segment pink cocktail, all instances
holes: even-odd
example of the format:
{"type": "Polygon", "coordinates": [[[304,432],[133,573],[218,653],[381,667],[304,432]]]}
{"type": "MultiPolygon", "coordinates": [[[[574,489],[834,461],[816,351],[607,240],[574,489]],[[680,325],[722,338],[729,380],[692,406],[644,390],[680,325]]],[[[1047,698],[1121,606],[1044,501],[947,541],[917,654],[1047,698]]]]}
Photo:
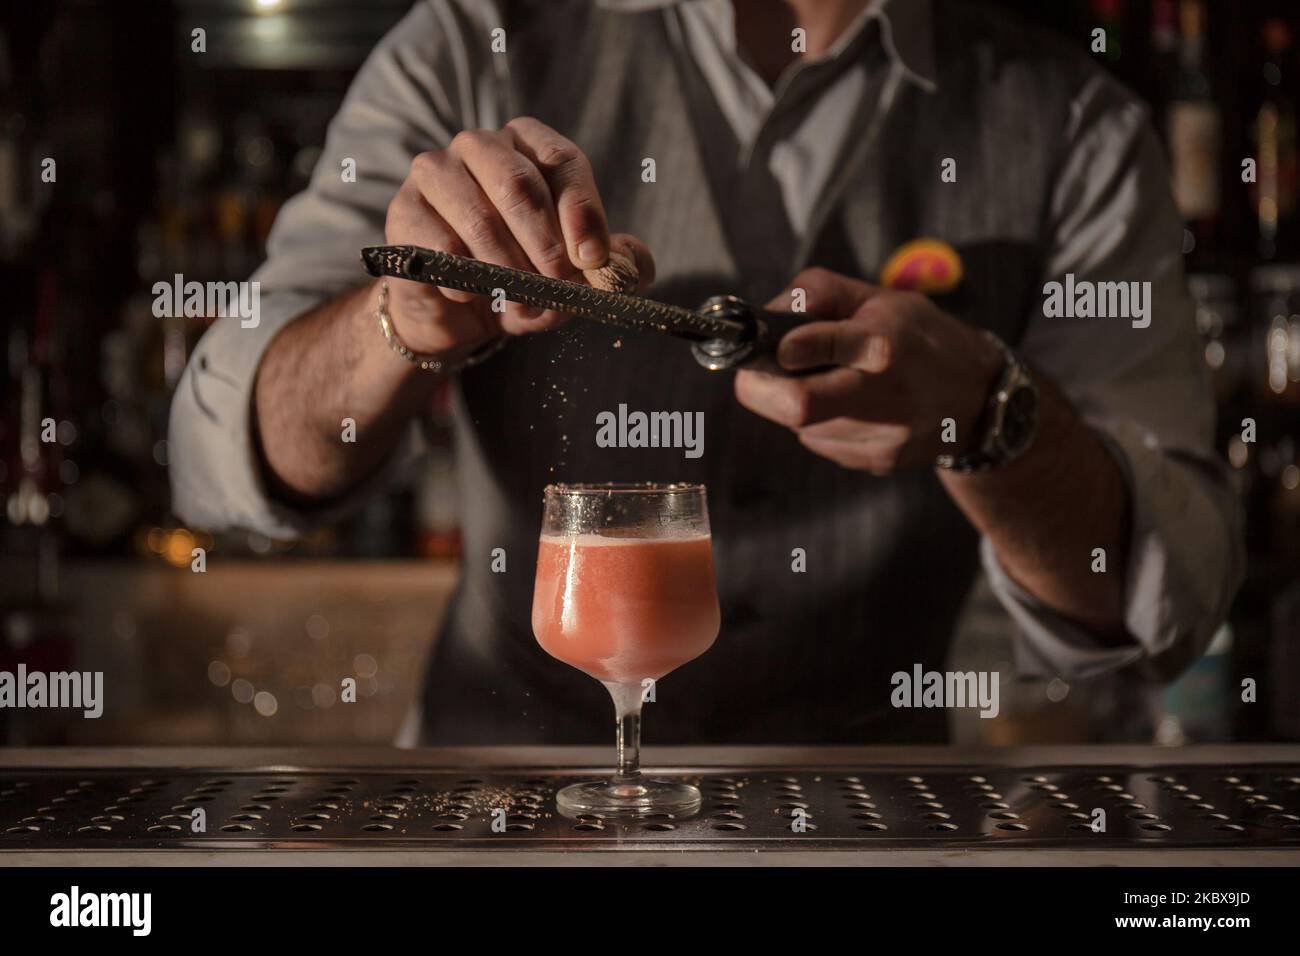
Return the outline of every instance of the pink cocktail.
{"type": "Polygon", "coordinates": [[[536,639],[549,654],[604,682],[641,686],[644,680],[657,680],[705,652],[716,639],[720,621],[709,535],[677,538],[620,538],[580,533],[572,536],[541,536],[532,617],[536,639]]]}
{"type": "Polygon", "coordinates": [[[700,791],[689,783],[642,778],[639,768],[639,732],[642,701],[650,698],[655,681],[705,652],[716,639],[720,623],[705,492],[702,485],[557,485],[547,486],[531,621],[538,643],[551,655],[603,682],[613,698],[617,717],[619,767],[612,780],[577,783],[557,793],[557,805],[565,815],[638,816],[653,814],[687,816],[699,810],[700,791]]]}

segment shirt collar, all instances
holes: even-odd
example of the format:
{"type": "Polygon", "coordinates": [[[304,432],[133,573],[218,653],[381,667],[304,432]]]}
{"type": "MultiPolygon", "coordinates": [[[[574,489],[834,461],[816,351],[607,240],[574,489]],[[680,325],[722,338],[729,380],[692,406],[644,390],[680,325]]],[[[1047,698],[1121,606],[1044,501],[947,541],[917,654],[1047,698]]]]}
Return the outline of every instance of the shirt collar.
{"type": "MultiPolygon", "coordinates": [[[[932,0],[874,0],[859,28],[871,19],[879,19],[881,23],[881,42],[891,61],[898,65],[906,77],[928,92],[935,92],[937,85],[932,28],[932,0]]],[[[677,6],[690,0],[596,0],[596,5],[615,12],[632,13],[677,6]]],[[[846,44],[852,37],[845,36],[840,38],[846,44]]]]}

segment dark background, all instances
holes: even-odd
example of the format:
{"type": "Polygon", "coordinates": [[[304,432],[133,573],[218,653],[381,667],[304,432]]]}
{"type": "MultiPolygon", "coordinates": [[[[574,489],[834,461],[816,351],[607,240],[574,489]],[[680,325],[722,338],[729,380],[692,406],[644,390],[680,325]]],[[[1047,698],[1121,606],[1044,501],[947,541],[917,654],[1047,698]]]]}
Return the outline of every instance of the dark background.
{"type": "MultiPolygon", "coordinates": [[[[260,261],[267,232],[281,203],[305,185],[338,102],[367,51],[410,6],[409,0],[120,0],[6,3],[0,11],[0,278],[7,359],[0,370],[0,666],[101,666],[132,690],[132,706],[95,726],[0,711],[0,742],[388,739],[415,689],[419,666],[456,570],[456,502],[445,478],[454,449],[436,426],[433,465],[341,526],[296,543],[183,527],[169,510],[166,427],[169,397],[204,321],[152,317],[150,286],[179,272],[189,281],[244,279],[260,261]],[[368,674],[374,706],[362,719],[333,706],[331,668],[368,674]],[[195,545],[222,559],[202,594],[185,578],[195,545]],[[59,422],[57,445],[23,446],[37,409],[59,422]],[[41,184],[35,172],[47,155],[57,158],[58,187],[41,184]],[[207,29],[207,54],[190,54],[192,27],[207,29]]],[[[1199,68],[1178,56],[1186,47],[1186,2],[1073,1],[1000,3],[1088,48],[1095,27],[1108,32],[1108,52],[1095,55],[1151,104],[1153,124],[1164,134],[1171,103],[1202,99],[1220,115],[1220,210],[1188,226],[1187,262],[1220,407],[1220,447],[1231,461],[1249,520],[1250,574],[1213,653],[1161,698],[1163,741],[1300,739],[1300,244],[1295,206],[1280,202],[1275,236],[1261,229],[1261,193],[1240,181],[1241,158],[1260,155],[1258,116],[1270,104],[1284,120],[1277,142],[1282,196],[1296,195],[1294,112],[1300,68],[1294,41],[1268,53],[1261,37],[1283,23],[1300,35],[1294,2],[1211,2],[1199,68]],[[1264,677],[1258,704],[1242,705],[1235,690],[1242,676],[1264,677]],[[1249,447],[1236,438],[1243,416],[1257,419],[1260,440],[1249,447]]],[[[1048,722],[1031,706],[999,731],[994,742],[1095,738],[1113,705],[1081,693],[1080,709],[1048,722]]]]}

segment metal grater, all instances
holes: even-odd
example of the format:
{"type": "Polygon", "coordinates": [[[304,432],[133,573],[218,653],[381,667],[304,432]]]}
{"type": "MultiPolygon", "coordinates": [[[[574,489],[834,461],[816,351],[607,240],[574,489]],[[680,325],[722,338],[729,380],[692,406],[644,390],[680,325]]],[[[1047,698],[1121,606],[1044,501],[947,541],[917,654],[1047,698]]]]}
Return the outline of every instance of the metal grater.
{"type": "Polygon", "coordinates": [[[509,301],[535,306],[632,330],[651,331],[691,341],[692,353],[700,365],[714,372],[744,366],[783,375],[772,354],[782,335],[801,321],[795,314],[760,311],[735,296],[714,296],[695,311],[634,295],[603,291],[584,284],[549,277],[436,250],[403,244],[365,247],[360,254],[369,274],[407,279],[491,297],[499,291],[509,301]]]}

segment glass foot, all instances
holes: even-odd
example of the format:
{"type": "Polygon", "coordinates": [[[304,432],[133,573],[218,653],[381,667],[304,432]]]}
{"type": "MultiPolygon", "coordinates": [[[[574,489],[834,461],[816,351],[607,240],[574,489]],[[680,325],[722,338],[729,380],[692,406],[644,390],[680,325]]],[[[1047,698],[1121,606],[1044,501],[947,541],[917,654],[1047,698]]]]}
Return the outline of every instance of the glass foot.
{"type": "Polygon", "coordinates": [[[562,815],[573,818],[583,815],[598,815],[605,818],[648,818],[661,816],[679,819],[694,815],[699,811],[701,800],[700,790],[688,783],[641,778],[634,781],[621,780],[615,779],[576,783],[561,789],[556,796],[557,808],[562,815]]]}

